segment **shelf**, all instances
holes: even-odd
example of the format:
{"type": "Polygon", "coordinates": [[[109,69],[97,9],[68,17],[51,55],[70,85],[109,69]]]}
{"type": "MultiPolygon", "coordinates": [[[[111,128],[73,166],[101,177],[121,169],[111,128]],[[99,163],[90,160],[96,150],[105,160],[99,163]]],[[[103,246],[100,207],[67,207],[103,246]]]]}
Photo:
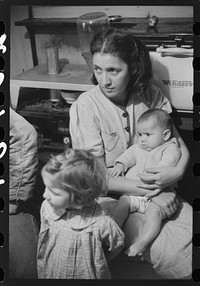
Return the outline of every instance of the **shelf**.
{"type": "MultiPolygon", "coordinates": [[[[151,37],[157,35],[163,35],[167,36],[170,34],[182,34],[184,31],[184,34],[188,34],[193,35],[193,19],[189,18],[160,18],[156,29],[151,29],[148,25],[148,18],[122,18],[122,20],[114,22],[110,22],[111,27],[120,28],[133,28],[136,35],[147,35],[151,37]]],[[[57,28],[61,29],[60,32],[68,27],[69,29],[76,28],[76,24],[77,18],[34,18],[32,19],[26,19],[19,21],[15,22],[15,26],[24,26],[28,29],[33,28],[36,30],[36,28],[41,28],[36,31],[38,33],[44,33],[44,31],[49,30],[48,32],[54,33],[54,27],[57,31],[57,28]]]]}
{"type": "MultiPolygon", "coordinates": [[[[32,19],[26,19],[19,21],[15,22],[15,25],[18,26],[34,27],[38,27],[45,26],[45,27],[52,26],[61,26],[66,27],[66,26],[71,28],[72,27],[76,27],[77,19],[78,18],[34,18],[32,19]]],[[[113,27],[119,26],[123,26],[130,27],[137,25],[138,21],[140,22],[142,21],[141,19],[131,18],[124,18],[119,21],[114,22],[110,22],[113,27]]]]}

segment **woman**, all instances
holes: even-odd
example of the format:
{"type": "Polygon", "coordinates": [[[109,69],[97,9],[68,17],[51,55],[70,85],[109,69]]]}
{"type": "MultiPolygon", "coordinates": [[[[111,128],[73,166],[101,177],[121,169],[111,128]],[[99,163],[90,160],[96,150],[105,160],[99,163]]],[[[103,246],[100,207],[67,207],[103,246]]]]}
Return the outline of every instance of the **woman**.
{"type": "MultiPolygon", "coordinates": [[[[74,148],[88,148],[109,168],[113,166],[115,159],[131,145],[137,142],[135,130],[135,123],[141,114],[150,108],[161,108],[171,113],[171,107],[169,102],[158,87],[150,83],[151,75],[151,64],[149,54],[145,46],[135,38],[131,31],[109,29],[96,35],[92,41],[90,47],[93,60],[94,73],[93,78],[94,82],[97,86],[82,94],[72,106],[70,112],[70,131],[74,148]]],[[[178,208],[176,214],[167,222],[163,225],[161,233],[144,253],[144,258],[151,263],[158,274],[166,278],[182,279],[191,275],[192,236],[192,207],[181,199],[179,205],[173,193],[163,191],[162,193],[151,199],[161,207],[168,217],[178,208]]],[[[182,156],[176,167],[149,169],[147,174],[140,174],[141,181],[135,181],[120,177],[116,178],[109,178],[108,183],[109,193],[141,195],[146,195],[154,189],[162,189],[180,180],[183,176],[189,160],[189,153],[187,148],[174,126],[173,136],[177,138],[182,152],[182,156]]],[[[124,229],[126,237],[126,247],[130,246],[135,240],[142,228],[144,215],[134,213],[129,216],[124,229]]],[[[101,203],[112,213],[115,207],[116,200],[107,198],[101,203]]]]}

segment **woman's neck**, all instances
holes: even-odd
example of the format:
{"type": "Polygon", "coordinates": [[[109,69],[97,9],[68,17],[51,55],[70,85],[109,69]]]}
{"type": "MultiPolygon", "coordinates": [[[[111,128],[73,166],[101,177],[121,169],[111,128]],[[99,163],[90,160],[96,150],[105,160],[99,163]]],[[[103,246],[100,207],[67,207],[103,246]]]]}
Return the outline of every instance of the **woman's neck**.
{"type": "Polygon", "coordinates": [[[118,98],[115,102],[115,104],[124,108],[127,106],[130,96],[130,94],[126,92],[127,93],[123,93],[125,94],[118,100],[118,98]]]}
{"type": "Polygon", "coordinates": [[[114,104],[122,107],[126,107],[127,103],[127,98],[123,99],[113,99],[115,100],[111,99],[111,100],[114,104]]]}
{"type": "Polygon", "coordinates": [[[123,95],[121,94],[119,98],[110,98],[106,96],[106,95],[100,87],[102,93],[103,93],[104,96],[114,104],[118,106],[123,107],[123,108],[126,107],[129,99],[129,96],[125,91],[123,95]]]}

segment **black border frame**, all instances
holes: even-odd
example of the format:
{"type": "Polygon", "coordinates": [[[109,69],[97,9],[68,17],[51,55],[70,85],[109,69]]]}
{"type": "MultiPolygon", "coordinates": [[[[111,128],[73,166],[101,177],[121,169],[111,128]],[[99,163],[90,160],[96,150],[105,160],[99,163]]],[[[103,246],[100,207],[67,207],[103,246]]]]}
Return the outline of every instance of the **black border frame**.
{"type": "MultiPolygon", "coordinates": [[[[36,0],[12,0],[0,0],[0,37],[2,34],[2,25],[5,25],[5,33],[7,37],[4,43],[6,47],[6,51],[4,54],[0,49],[0,57],[3,57],[6,62],[4,69],[0,70],[5,76],[4,80],[0,86],[0,92],[4,92],[5,101],[0,107],[0,112],[5,109],[5,114],[0,117],[0,127],[4,127],[5,135],[3,140],[7,145],[7,150],[4,156],[0,160],[5,165],[5,170],[3,174],[0,178],[5,180],[4,184],[0,185],[0,198],[3,198],[5,203],[3,210],[0,210],[0,233],[4,233],[4,243],[0,247],[0,282],[4,285],[42,285],[64,285],[69,282],[71,286],[75,283],[82,285],[90,283],[94,284],[105,285],[111,281],[76,281],[44,280],[9,280],[8,275],[9,268],[8,265],[8,237],[9,233],[8,224],[8,204],[9,198],[8,194],[9,186],[9,130],[9,104],[10,58],[10,40],[9,36],[10,20],[10,5],[54,5],[91,6],[114,6],[118,5],[124,6],[128,5],[149,6],[194,6],[194,37],[195,51],[193,64],[194,72],[194,93],[193,100],[194,104],[193,131],[193,136],[197,150],[200,150],[200,68],[200,0],[191,1],[187,0],[180,1],[172,0],[160,0],[150,1],[146,0],[136,1],[132,0],[116,1],[106,0],[81,1],[73,0],[70,1],[66,0],[51,0],[47,1],[43,0],[38,1],[36,0]],[[3,275],[2,268],[4,272],[3,275]]],[[[132,285],[132,283],[136,283],[140,285],[149,285],[149,282],[155,285],[166,285],[171,284],[184,286],[185,285],[193,285],[198,282],[200,282],[200,243],[194,244],[193,251],[193,280],[160,280],[133,280],[126,280],[125,285],[132,285]]],[[[199,237],[200,231],[200,193],[196,193],[193,203],[194,210],[193,213],[193,242],[196,241],[196,237],[199,237]]],[[[195,165],[200,163],[200,151],[197,154],[195,165]]],[[[200,177],[200,169],[196,174],[196,176],[200,177]]],[[[120,280],[114,282],[121,284],[120,280]]]]}

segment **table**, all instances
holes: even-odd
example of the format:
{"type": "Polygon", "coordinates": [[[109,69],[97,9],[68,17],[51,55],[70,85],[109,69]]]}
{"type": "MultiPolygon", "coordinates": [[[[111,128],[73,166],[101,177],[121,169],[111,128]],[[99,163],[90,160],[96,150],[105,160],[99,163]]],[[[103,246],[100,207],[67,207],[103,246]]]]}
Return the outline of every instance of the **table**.
{"type": "Polygon", "coordinates": [[[82,91],[86,91],[93,86],[91,79],[92,75],[87,65],[83,65],[77,64],[78,65],[70,64],[65,59],[59,60],[60,72],[54,75],[48,75],[47,70],[46,64],[41,64],[34,67],[28,70],[17,75],[10,79],[10,93],[11,105],[13,109],[16,109],[18,101],[20,89],[22,87],[36,88],[53,89],[61,90],[82,91]]]}

